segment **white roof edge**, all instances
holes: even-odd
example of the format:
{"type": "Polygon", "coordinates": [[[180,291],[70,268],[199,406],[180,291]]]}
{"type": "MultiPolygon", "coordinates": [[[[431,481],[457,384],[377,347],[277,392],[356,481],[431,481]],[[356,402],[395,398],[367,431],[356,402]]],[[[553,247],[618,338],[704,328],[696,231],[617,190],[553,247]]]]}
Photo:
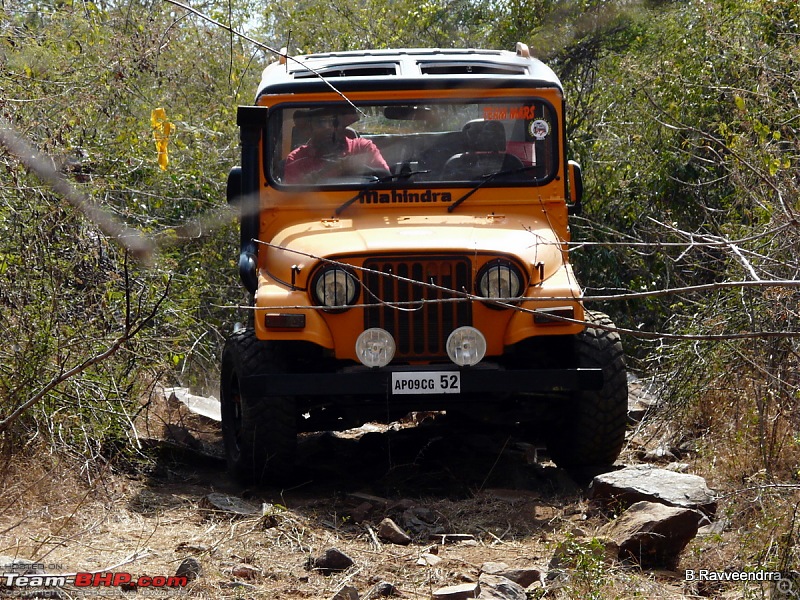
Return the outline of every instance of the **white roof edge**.
{"type": "MultiPolygon", "coordinates": [[[[430,61],[451,64],[462,62],[468,64],[482,63],[521,68],[525,68],[525,74],[477,75],[459,74],[466,84],[470,78],[494,77],[516,79],[529,79],[554,84],[561,88],[560,80],[549,67],[537,59],[509,51],[472,48],[462,49],[422,48],[402,48],[398,49],[380,49],[330,52],[291,56],[286,60],[270,64],[263,72],[258,92],[269,86],[298,81],[293,74],[301,72],[306,75],[303,80],[308,81],[308,71],[322,71],[333,68],[354,67],[358,65],[371,66],[396,64],[398,68],[396,75],[382,75],[381,78],[404,79],[455,76],[444,74],[429,75],[421,73],[420,64],[430,61]]],[[[375,77],[361,77],[331,78],[334,82],[355,79],[363,80],[375,77]]]]}

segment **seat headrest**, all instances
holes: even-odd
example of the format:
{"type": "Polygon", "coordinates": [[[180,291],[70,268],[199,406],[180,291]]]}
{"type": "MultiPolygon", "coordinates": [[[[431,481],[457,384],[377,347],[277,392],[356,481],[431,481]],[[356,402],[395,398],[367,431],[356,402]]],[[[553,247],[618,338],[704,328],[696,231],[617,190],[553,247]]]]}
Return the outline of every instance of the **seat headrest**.
{"type": "Polygon", "coordinates": [[[467,141],[470,151],[483,152],[506,152],[506,137],[505,130],[501,122],[497,121],[475,120],[468,123],[463,127],[463,131],[467,137],[467,141]]]}

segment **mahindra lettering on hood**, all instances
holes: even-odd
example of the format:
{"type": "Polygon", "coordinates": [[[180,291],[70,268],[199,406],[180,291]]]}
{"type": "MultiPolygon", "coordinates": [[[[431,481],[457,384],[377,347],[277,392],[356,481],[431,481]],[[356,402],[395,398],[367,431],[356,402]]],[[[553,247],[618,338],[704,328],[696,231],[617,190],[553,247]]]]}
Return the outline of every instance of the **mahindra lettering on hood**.
{"type": "Polygon", "coordinates": [[[224,346],[221,371],[223,430],[229,469],[244,482],[274,482],[291,471],[298,432],[343,429],[373,421],[396,419],[413,410],[442,411],[504,423],[523,437],[546,431],[544,442],[556,463],[567,468],[614,463],[624,440],[627,405],[625,362],[620,340],[608,316],[583,308],[583,293],[568,258],[569,216],[581,210],[582,186],[579,164],[567,159],[563,89],[556,75],[519,44],[516,51],[417,49],[360,51],[283,57],[265,70],[253,105],[238,107],[242,164],[230,170],[227,198],[240,209],[239,275],[250,296],[250,323],[237,327],[224,346]]]}

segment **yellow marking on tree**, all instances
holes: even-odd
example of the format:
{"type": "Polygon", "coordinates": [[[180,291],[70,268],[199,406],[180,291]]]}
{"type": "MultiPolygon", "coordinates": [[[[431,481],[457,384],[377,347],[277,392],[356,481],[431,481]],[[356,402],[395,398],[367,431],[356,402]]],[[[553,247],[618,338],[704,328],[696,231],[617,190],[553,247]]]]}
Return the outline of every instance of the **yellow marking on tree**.
{"type": "Polygon", "coordinates": [[[169,162],[168,155],[168,144],[170,135],[175,129],[174,125],[167,120],[166,113],[163,108],[156,108],[151,113],[151,124],[158,154],[158,163],[161,170],[166,171],[169,162]]]}

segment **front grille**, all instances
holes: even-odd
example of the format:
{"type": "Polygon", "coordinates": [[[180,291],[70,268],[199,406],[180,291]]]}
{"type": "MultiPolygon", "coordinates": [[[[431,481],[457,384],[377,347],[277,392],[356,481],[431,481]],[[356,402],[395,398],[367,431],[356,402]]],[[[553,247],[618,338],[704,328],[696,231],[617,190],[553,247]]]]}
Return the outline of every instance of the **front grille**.
{"type": "Polygon", "coordinates": [[[445,344],[448,336],[456,327],[472,324],[471,302],[467,301],[445,301],[462,297],[464,292],[472,293],[472,274],[470,260],[458,257],[419,257],[403,258],[390,257],[365,260],[364,283],[368,291],[365,295],[365,303],[374,305],[365,308],[365,328],[380,327],[391,333],[397,344],[396,357],[409,360],[421,360],[439,358],[446,356],[445,344]],[[420,301],[419,305],[401,304],[420,301]],[[434,284],[436,288],[423,284],[434,284]],[[402,303],[395,307],[391,303],[402,303]]]}

